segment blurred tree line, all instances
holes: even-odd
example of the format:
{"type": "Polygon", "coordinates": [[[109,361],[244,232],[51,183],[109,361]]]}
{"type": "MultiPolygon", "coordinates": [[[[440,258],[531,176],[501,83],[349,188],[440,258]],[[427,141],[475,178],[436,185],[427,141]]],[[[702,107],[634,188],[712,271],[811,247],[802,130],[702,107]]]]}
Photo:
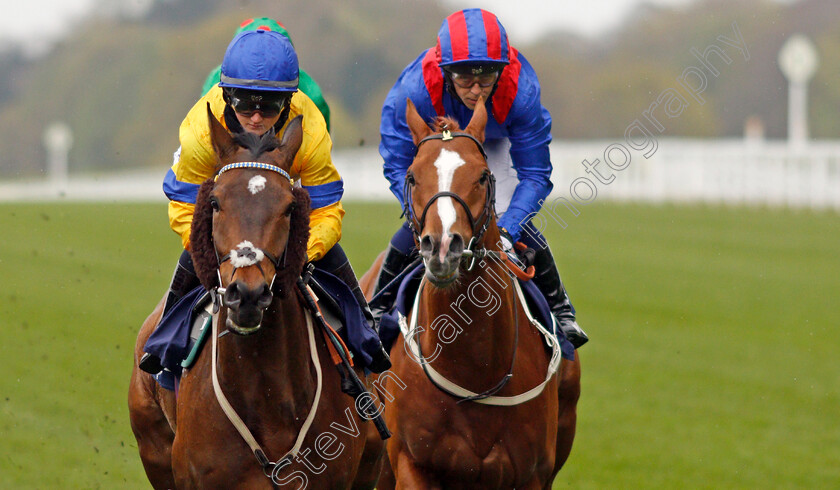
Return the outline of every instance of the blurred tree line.
{"type": "MultiPolygon", "coordinates": [[[[424,49],[433,45],[441,21],[451,11],[434,2],[393,2],[388,0],[290,1],[249,0],[230,5],[217,0],[156,0],[151,9],[140,17],[101,16],[82,25],[47,55],[31,61],[8,49],[0,54],[0,177],[31,176],[44,170],[43,130],[50,121],[63,120],[74,129],[75,144],[71,154],[71,169],[85,172],[144,166],[167,168],[178,145],[177,126],[198,97],[205,75],[220,62],[236,26],[247,17],[269,15],[286,25],[298,51],[301,64],[321,86],[332,109],[334,147],[378,145],[379,110],[387,92],[402,69],[424,49]]],[[[543,103],[554,117],[553,135],[557,139],[619,137],[667,89],[680,89],[677,79],[686,67],[700,65],[689,49],[703,50],[722,36],[733,37],[732,25],[735,21],[750,51],[748,62],[736,49],[728,49],[732,64],[716,63],[722,74],[709,78],[704,104],[691,103],[679,117],[666,120],[663,136],[740,137],[747,117],[760,117],[770,138],[786,136],[787,85],[776,64],[778,50],[789,35],[802,32],[812,38],[820,51],[821,65],[810,90],[811,134],[818,138],[836,138],[840,120],[840,85],[836,81],[840,59],[840,3],[835,0],[805,0],[785,5],[768,0],[701,0],[684,8],[668,9],[648,6],[638,9],[621,28],[595,40],[556,31],[527,46],[511,41],[527,57],[541,78],[543,103]]]]}

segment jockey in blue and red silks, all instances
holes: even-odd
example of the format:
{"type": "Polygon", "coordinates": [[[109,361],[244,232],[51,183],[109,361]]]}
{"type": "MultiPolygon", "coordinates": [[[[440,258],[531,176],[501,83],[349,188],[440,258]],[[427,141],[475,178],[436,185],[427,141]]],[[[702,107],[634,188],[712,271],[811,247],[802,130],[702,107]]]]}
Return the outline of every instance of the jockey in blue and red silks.
{"type": "MultiPolygon", "coordinates": [[[[540,232],[529,222],[553,188],[550,178],[552,168],[549,152],[551,117],[540,101],[540,86],[535,72],[523,55],[509,45],[506,31],[493,13],[480,9],[466,9],[452,14],[443,21],[435,47],[427,50],[405,68],[386,98],[382,112],[380,153],[384,160],[384,173],[390,184],[390,189],[403,206],[405,177],[416,150],[406,122],[406,99],[410,98],[421,116],[429,122],[443,115],[454,117],[462,128],[470,122],[478,97],[483,95],[489,115],[485,132],[485,148],[489,167],[496,179],[496,206],[503,245],[509,250],[517,240],[536,250],[534,281],[546,297],[560,327],[576,348],[589,340],[575,321],[575,311],[567,295],[549,247],[540,232]]],[[[393,237],[376,284],[377,293],[407,265],[414,243],[414,236],[405,222],[393,237]]],[[[378,316],[391,307],[394,293],[389,290],[382,294],[382,300],[373,315],[378,316]]]]}

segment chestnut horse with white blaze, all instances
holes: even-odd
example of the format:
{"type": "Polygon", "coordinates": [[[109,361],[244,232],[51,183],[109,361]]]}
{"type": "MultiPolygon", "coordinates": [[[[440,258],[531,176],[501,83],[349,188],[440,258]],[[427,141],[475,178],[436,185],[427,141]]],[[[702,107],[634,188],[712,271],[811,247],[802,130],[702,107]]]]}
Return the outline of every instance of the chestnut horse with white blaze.
{"type": "MultiPolygon", "coordinates": [[[[406,176],[406,216],[412,226],[426,269],[414,305],[391,351],[392,372],[405,383],[404,389],[390,390],[396,399],[385,405],[385,419],[394,436],[386,444],[390,465],[383,474],[378,488],[423,489],[547,489],[568,457],[574,437],[580,385],[580,360],[560,359],[557,341],[529,318],[521,302],[521,293],[504,260],[494,208],[494,180],[485,160],[483,145],[487,115],[483,100],[477,104],[472,119],[462,132],[451,118],[439,118],[433,132],[408,99],[406,118],[418,151],[406,176]]],[[[383,255],[361,281],[370,296],[383,255]]]]}
{"type": "Polygon", "coordinates": [[[307,258],[310,202],[305,189],[293,188],[289,172],[302,140],[301,116],[289,121],[280,144],[272,132],[261,137],[243,134],[231,136],[208,109],[212,142],[219,160],[214,177],[204,183],[198,194],[191,238],[191,252],[199,279],[208,290],[214,289],[223,300],[213,323],[211,338],[192,367],[182,373],[177,398],[136,366],[146,341],[161,317],[162,302],[145,321],[138,336],[129,393],[130,418],[146,473],[154,488],[305,488],[374,489],[379,475],[383,446],[373,426],[358,414],[352,398],[340,391],[340,378],[322,334],[315,330],[296,284],[307,258]]]}

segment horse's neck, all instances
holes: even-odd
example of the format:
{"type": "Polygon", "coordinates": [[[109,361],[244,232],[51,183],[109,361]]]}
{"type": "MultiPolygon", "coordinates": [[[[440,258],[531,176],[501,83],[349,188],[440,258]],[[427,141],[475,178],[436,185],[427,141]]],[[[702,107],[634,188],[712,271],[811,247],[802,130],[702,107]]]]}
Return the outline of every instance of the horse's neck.
{"type": "Polygon", "coordinates": [[[266,310],[260,330],[251,336],[226,335],[219,340],[218,374],[220,382],[231,401],[237,399],[251,408],[256,408],[263,404],[270,408],[293,415],[306,410],[311,405],[316,386],[310,351],[308,332],[304,310],[294,293],[285,298],[278,299],[266,310]]]}
{"type": "Polygon", "coordinates": [[[495,260],[488,259],[469,272],[465,272],[458,281],[459,285],[454,288],[441,290],[427,284],[423,292],[419,312],[419,324],[424,327],[420,342],[424,355],[431,356],[437,349],[442,357],[457,358],[459,363],[475,363],[485,366],[489,365],[507,369],[514,349],[516,332],[515,293],[513,284],[503,265],[495,260]]]}

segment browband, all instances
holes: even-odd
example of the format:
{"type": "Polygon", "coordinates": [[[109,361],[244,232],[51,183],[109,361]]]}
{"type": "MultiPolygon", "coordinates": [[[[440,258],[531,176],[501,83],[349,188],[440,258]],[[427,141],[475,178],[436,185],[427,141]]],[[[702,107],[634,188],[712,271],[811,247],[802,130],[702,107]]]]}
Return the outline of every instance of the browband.
{"type": "Polygon", "coordinates": [[[477,146],[485,160],[487,160],[487,155],[481,142],[470,134],[463,132],[453,132],[445,129],[440,133],[431,135],[424,138],[419,141],[416,146],[417,150],[415,151],[415,155],[421,144],[427,141],[437,139],[444,141],[449,141],[456,137],[465,137],[471,139],[477,146]]]}
{"type": "Polygon", "coordinates": [[[234,169],[245,168],[257,169],[273,171],[283,176],[293,183],[293,180],[288,172],[277,166],[260,162],[238,162],[226,165],[220,169],[216,176],[216,178],[226,171],[234,169]]]}

